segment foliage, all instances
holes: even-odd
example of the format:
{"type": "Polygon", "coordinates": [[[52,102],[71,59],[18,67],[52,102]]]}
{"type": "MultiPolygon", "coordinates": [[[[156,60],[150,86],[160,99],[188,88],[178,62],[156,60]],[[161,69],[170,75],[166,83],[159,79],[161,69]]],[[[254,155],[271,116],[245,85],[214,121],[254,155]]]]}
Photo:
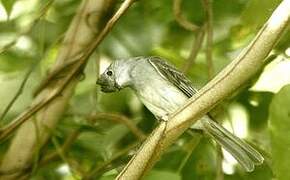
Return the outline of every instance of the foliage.
{"type": "Polygon", "coordinates": [[[290,174],[287,167],[289,167],[288,155],[289,155],[289,142],[290,137],[289,132],[289,122],[290,112],[289,108],[280,108],[283,107],[288,107],[290,100],[290,86],[288,85],[280,90],[274,97],[272,102],[270,106],[270,123],[269,127],[271,134],[271,143],[273,159],[273,169],[276,174],[277,179],[290,179],[290,174]]]}
{"type": "MultiPolygon", "coordinates": [[[[148,0],[135,3],[113,29],[90,60],[85,71],[84,79],[81,79],[65,113],[53,133],[52,139],[48,142],[34,161],[32,179],[78,179],[82,177],[88,177],[96,179],[113,179],[119,171],[132,155],[140,138],[121,122],[116,121],[108,116],[97,116],[101,112],[127,117],[142,132],[148,135],[156,124],[155,118],[138,100],[130,90],[126,90],[113,94],[102,94],[95,85],[97,72],[103,69],[106,63],[118,58],[155,55],[164,57],[181,69],[187,61],[192,47],[196,39],[196,32],[187,31],[177,23],[172,12],[172,1],[166,0],[158,1],[148,0]],[[66,152],[49,160],[48,156],[56,152],[74,133],[76,134],[66,152]],[[98,65],[98,56],[101,60],[98,65]]],[[[288,31],[272,52],[277,57],[255,79],[226,101],[221,103],[213,112],[214,116],[220,121],[228,125],[232,122],[232,126],[237,133],[248,140],[264,154],[266,162],[251,173],[246,173],[226,153],[223,162],[223,175],[224,180],[239,179],[271,179],[275,176],[279,179],[289,179],[287,156],[289,140],[289,96],[289,86],[285,87],[278,93],[271,87],[277,79],[285,79],[278,84],[279,88],[290,82],[290,65],[289,52],[290,33],[288,31]],[[288,73],[278,75],[270,72],[282,63],[286,63],[283,67],[287,69],[288,73]],[[253,88],[256,80],[260,81],[265,74],[273,78],[258,88],[253,88]],[[270,115],[270,135],[268,129],[268,121],[270,115]]],[[[50,1],[24,0],[20,1],[10,0],[2,0],[0,11],[0,111],[1,113],[18,90],[25,73],[33,66],[34,69],[21,95],[4,118],[0,120],[0,125],[7,124],[28,106],[33,98],[33,92],[53,64],[63,36],[79,4],[78,0],[55,1],[48,10],[45,16],[38,17],[45,3],[50,1]]],[[[280,1],[276,0],[269,0],[261,5],[260,1],[230,0],[213,0],[213,29],[214,35],[212,51],[214,72],[219,72],[253,37],[280,1]]],[[[215,147],[207,137],[201,139],[200,143],[194,148],[189,134],[185,133],[167,152],[155,167],[145,178],[149,180],[160,179],[216,179],[218,166],[221,162],[216,157],[217,152],[215,147]]],[[[197,87],[202,87],[208,80],[206,57],[206,46],[204,42],[202,47],[187,75],[197,87]]],[[[207,20],[201,1],[184,1],[181,6],[183,15],[191,22],[200,26],[207,20]]],[[[0,145],[0,157],[4,156],[9,144],[9,140],[0,145]]]]}

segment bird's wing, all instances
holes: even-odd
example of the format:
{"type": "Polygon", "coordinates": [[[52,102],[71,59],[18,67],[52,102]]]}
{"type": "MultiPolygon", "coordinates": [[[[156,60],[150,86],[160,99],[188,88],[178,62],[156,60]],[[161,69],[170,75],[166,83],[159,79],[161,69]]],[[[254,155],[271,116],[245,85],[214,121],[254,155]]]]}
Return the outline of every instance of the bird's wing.
{"type": "Polygon", "coordinates": [[[191,81],[181,72],[174,67],[174,66],[170,64],[158,57],[149,57],[148,60],[149,62],[156,70],[161,76],[173,84],[178,88],[188,97],[192,97],[197,91],[197,90],[193,88],[191,81]]]}

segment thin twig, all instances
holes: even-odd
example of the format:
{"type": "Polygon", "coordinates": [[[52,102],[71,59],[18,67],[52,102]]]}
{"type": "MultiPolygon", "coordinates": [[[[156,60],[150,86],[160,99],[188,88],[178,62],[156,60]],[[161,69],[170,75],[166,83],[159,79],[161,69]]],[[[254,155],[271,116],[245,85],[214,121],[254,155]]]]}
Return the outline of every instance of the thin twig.
{"type": "Polygon", "coordinates": [[[218,144],[216,144],[216,160],[217,164],[216,169],[216,180],[224,180],[224,176],[222,166],[223,156],[222,151],[222,147],[218,144]]]}
{"type": "Polygon", "coordinates": [[[178,170],[177,172],[181,173],[181,172],[186,164],[189,158],[192,154],[196,147],[199,143],[202,136],[201,135],[201,134],[196,133],[192,134],[194,133],[190,131],[187,131],[192,135],[192,139],[186,144],[187,148],[186,147],[187,152],[186,150],[186,155],[183,159],[179,167],[178,166],[178,170]]]}
{"type": "Polygon", "coordinates": [[[41,165],[39,166],[42,166],[48,163],[49,162],[50,162],[57,159],[58,157],[59,159],[59,151],[61,151],[63,155],[64,154],[65,154],[73,144],[80,134],[81,133],[80,129],[77,129],[73,131],[66,139],[62,146],[60,147],[58,151],[55,151],[45,156],[41,159],[39,164],[41,165]]]}
{"type": "Polygon", "coordinates": [[[33,28],[39,21],[42,17],[44,17],[51,6],[53,4],[54,0],[50,0],[50,2],[49,0],[40,11],[39,15],[32,21],[28,28],[24,31],[19,33],[15,39],[5,45],[0,48],[0,54],[4,52],[5,51],[6,51],[15,45],[20,37],[29,33],[33,28]]]}
{"type": "MultiPolygon", "coordinates": [[[[0,129],[0,141],[5,139],[20,125],[48,104],[54,99],[58,97],[69,83],[70,82],[76,77],[78,76],[84,67],[87,62],[88,57],[93,53],[95,49],[101,42],[110,31],[119,19],[126,11],[135,1],[136,0],[127,0],[123,2],[121,6],[114,15],[107,23],[104,28],[96,38],[90,46],[88,46],[87,50],[83,53],[78,62],[76,62],[72,68],[59,84],[59,85],[52,94],[35,105],[31,107],[26,111],[21,114],[9,124],[6,126],[0,129]]],[[[67,67],[62,67],[65,68],[67,67]]],[[[56,76],[58,75],[57,73],[56,76]]]]}
{"type": "Polygon", "coordinates": [[[120,114],[104,113],[95,113],[97,114],[90,115],[88,118],[92,124],[95,124],[96,121],[103,119],[110,120],[119,123],[124,124],[138,139],[143,140],[146,138],[145,132],[144,134],[142,130],[141,130],[129,119],[125,116],[120,114]]]}
{"type": "MultiPolygon", "coordinates": [[[[25,31],[19,34],[17,38],[4,46],[0,49],[0,54],[5,51],[11,47],[16,43],[20,36],[21,36],[30,32],[32,29],[38,22],[46,13],[49,9],[54,1],[55,0],[51,0],[40,10],[40,14],[35,18],[28,29],[28,30],[25,31]]],[[[24,77],[23,81],[22,81],[18,90],[7,106],[4,110],[2,114],[1,113],[0,121],[3,120],[6,115],[15,102],[22,93],[26,83],[31,74],[36,66],[37,66],[38,62],[34,64],[33,64],[29,70],[27,72],[24,77]]]]}
{"type": "Polygon", "coordinates": [[[93,177],[97,176],[99,172],[105,168],[109,165],[114,161],[121,157],[123,157],[126,153],[127,155],[129,151],[136,147],[140,144],[140,142],[136,142],[134,143],[129,145],[125,148],[121,150],[114,154],[112,158],[111,158],[105,162],[104,162],[98,166],[90,172],[89,171],[88,175],[83,178],[84,180],[93,179],[93,177]]]}
{"type": "MultiPolygon", "coordinates": [[[[76,130],[71,133],[71,134],[65,141],[61,147],[58,147],[57,151],[55,151],[47,155],[40,161],[39,165],[42,166],[46,164],[59,158],[61,154],[64,155],[68,150],[77,138],[81,132],[80,129],[76,129],[76,130]]],[[[104,113],[100,113],[98,114],[89,116],[89,120],[93,123],[94,123],[98,120],[104,118],[121,123],[125,125],[130,129],[129,127],[131,127],[132,132],[135,130],[133,130],[135,125],[126,117],[121,115],[115,114],[104,113]]],[[[109,160],[105,162],[98,166],[88,174],[89,175],[83,178],[85,179],[94,176],[100,171],[106,167],[113,161],[114,161],[125,154],[130,150],[137,146],[140,142],[136,142],[123,149],[117,153],[109,160]]],[[[135,133],[137,132],[138,135],[134,134],[141,139],[141,137],[146,137],[146,135],[140,130],[136,127],[135,128],[137,129],[135,133]]]]}
{"type": "Polygon", "coordinates": [[[84,171],[79,167],[81,166],[77,166],[77,168],[75,162],[74,165],[66,155],[60,146],[59,143],[55,137],[52,137],[52,141],[56,149],[56,151],[61,159],[62,159],[62,161],[66,163],[69,167],[70,168],[73,175],[74,176],[75,176],[75,172],[77,172],[77,173],[82,175],[85,173],[83,173],[84,171]]]}
{"type": "Polygon", "coordinates": [[[195,43],[194,43],[189,56],[187,60],[184,64],[182,70],[184,74],[187,74],[192,66],[193,66],[194,63],[198,53],[200,50],[201,49],[204,38],[204,36],[205,32],[204,27],[201,27],[198,31],[196,36],[195,43]]]}
{"type": "Polygon", "coordinates": [[[30,76],[36,66],[36,64],[33,64],[26,73],[16,93],[6,107],[1,115],[0,120],[0,121],[4,121],[3,120],[8,112],[9,112],[10,108],[11,108],[18,98],[22,93],[26,84],[26,83],[30,76]]]}
{"type": "Polygon", "coordinates": [[[173,0],[173,11],[176,22],[182,27],[187,30],[191,31],[195,31],[200,28],[199,27],[199,26],[193,23],[188,21],[182,14],[181,7],[181,1],[183,0],[173,0]]]}
{"type": "Polygon", "coordinates": [[[212,59],[212,54],[213,36],[213,18],[212,5],[212,1],[210,0],[202,0],[204,8],[205,9],[207,22],[206,23],[206,43],[206,57],[208,69],[208,79],[210,79],[213,77],[214,73],[214,67],[212,59]]]}
{"type": "MultiPolygon", "coordinates": [[[[117,114],[101,113],[97,113],[99,114],[87,116],[89,117],[88,118],[91,123],[95,123],[97,121],[102,119],[103,118],[114,121],[120,123],[121,123],[128,127],[132,132],[138,139],[143,140],[146,138],[146,135],[138,128],[126,117],[122,115],[117,114]]],[[[42,158],[39,164],[42,166],[50,162],[59,158],[59,151],[61,151],[63,155],[64,154],[65,154],[77,138],[80,134],[81,133],[81,129],[75,129],[65,141],[58,151],[55,151],[49,154],[42,158]]]]}

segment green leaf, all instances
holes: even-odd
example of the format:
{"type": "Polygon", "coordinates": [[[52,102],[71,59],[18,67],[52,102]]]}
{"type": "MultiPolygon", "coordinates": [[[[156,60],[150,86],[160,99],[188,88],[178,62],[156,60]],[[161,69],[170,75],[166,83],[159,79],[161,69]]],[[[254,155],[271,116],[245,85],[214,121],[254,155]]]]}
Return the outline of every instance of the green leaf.
{"type": "Polygon", "coordinates": [[[146,180],[155,180],[164,179],[177,180],[181,180],[181,176],[178,174],[174,172],[166,171],[157,170],[153,170],[143,179],[146,180]]]}
{"type": "Polygon", "coordinates": [[[242,105],[246,108],[250,118],[249,123],[251,129],[259,129],[264,127],[268,125],[269,110],[269,106],[272,100],[274,94],[270,92],[258,92],[245,90],[240,93],[237,98],[238,102],[242,103],[242,105]]]}
{"type": "Polygon", "coordinates": [[[99,180],[114,180],[116,177],[116,175],[106,175],[108,176],[104,176],[99,180]]]}
{"type": "Polygon", "coordinates": [[[17,0],[1,0],[1,2],[3,6],[4,7],[7,14],[9,20],[9,18],[10,14],[12,10],[13,6],[16,1],[17,0]]]}
{"type": "Polygon", "coordinates": [[[253,1],[249,1],[247,6],[244,11],[241,17],[243,23],[248,26],[254,29],[261,26],[270,16],[273,11],[277,6],[281,0],[271,0],[263,1],[263,3],[262,4],[260,0],[251,0],[253,1]]]}
{"type": "Polygon", "coordinates": [[[5,72],[14,72],[24,70],[28,67],[32,65],[30,64],[37,60],[27,54],[22,54],[18,52],[20,51],[10,51],[12,50],[4,52],[0,55],[0,71],[5,72]]]}
{"type": "Polygon", "coordinates": [[[290,84],[282,88],[274,97],[272,102],[270,106],[270,127],[269,127],[271,134],[271,142],[273,161],[273,168],[276,178],[280,180],[286,180],[290,179],[290,173],[289,169],[290,165],[289,157],[290,151],[290,132],[289,134],[290,126],[290,84]]]}

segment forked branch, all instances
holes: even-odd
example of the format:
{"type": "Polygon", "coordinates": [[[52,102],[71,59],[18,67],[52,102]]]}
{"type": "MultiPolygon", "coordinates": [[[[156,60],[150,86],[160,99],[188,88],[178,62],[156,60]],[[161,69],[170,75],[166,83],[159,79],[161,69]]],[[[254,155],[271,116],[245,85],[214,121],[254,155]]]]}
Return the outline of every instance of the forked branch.
{"type": "Polygon", "coordinates": [[[289,23],[290,19],[290,0],[283,0],[280,4],[249,45],[227,66],[213,79],[188,101],[189,102],[170,116],[168,123],[164,122],[160,123],[159,125],[147,139],[138,152],[130,161],[116,179],[123,180],[123,179],[130,180],[140,179],[146,172],[151,169],[158,159],[166,149],[170,145],[189,127],[214,107],[218,103],[235,91],[251,78],[263,65],[265,59],[276,44],[289,23]]]}

